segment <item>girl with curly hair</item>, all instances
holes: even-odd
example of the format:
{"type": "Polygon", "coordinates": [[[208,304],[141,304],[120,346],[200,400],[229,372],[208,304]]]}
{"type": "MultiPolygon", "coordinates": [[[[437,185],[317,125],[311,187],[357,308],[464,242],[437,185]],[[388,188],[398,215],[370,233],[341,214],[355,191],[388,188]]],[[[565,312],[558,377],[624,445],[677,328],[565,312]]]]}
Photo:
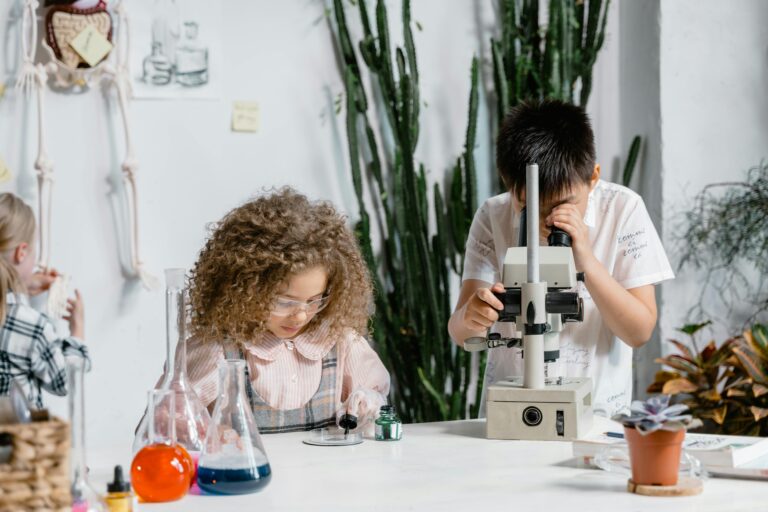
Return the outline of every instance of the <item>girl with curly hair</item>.
{"type": "Polygon", "coordinates": [[[370,422],[378,408],[385,403],[390,384],[389,374],[365,338],[372,295],[370,278],[354,236],[346,227],[344,219],[329,202],[312,202],[289,187],[259,197],[229,212],[213,229],[192,271],[189,287],[192,337],[188,344],[188,374],[204,404],[210,406],[217,394],[217,363],[226,357],[238,357],[246,360],[246,389],[261,433],[301,431],[334,425],[346,413],[358,417],[358,429],[370,422]]]}

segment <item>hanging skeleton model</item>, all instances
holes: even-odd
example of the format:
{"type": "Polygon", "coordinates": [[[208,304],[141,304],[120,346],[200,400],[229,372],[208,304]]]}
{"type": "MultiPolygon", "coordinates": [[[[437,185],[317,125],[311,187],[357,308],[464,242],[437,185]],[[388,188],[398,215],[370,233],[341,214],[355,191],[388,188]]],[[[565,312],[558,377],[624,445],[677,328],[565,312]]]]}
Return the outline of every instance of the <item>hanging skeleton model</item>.
{"type": "Polygon", "coordinates": [[[29,98],[34,95],[37,101],[38,152],[34,165],[37,174],[38,190],[39,247],[38,266],[42,269],[50,269],[51,211],[51,199],[54,166],[46,150],[45,113],[44,93],[50,79],[54,87],[63,90],[87,90],[102,81],[115,88],[125,136],[126,155],[121,164],[128,226],[127,232],[129,253],[123,263],[129,276],[140,279],[145,288],[151,289],[157,287],[157,280],[146,271],[140,257],[138,232],[137,197],[135,174],[137,167],[129,126],[127,104],[130,93],[129,50],[129,33],[128,18],[122,0],[108,6],[106,0],[76,1],[47,0],[45,8],[45,34],[38,40],[38,0],[23,0],[21,43],[23,58],[21,72],[15,86],[29,98]],[[45,51],[43,62],[34,63],[38,42],[45,51]],[[94,46],[100,46],[101,52],[85,52],[80,43],[92,50],[94,46]]]}

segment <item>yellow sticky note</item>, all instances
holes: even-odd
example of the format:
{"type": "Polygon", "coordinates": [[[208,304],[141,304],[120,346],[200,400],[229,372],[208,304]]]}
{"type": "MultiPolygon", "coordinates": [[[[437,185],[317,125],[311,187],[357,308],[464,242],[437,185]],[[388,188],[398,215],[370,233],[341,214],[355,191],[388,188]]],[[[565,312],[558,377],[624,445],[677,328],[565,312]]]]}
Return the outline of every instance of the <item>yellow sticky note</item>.
{"type": "Polygon", "coordinates": [[[0,183],[4,183],[12,179],[12,174],[10,170],[3,160],[0,157],[0,183]]]}
{"type": "Polygon", "coordinates": [[[93,67],[109,54],[113,46],[93,25],[88,24],[69,44],[89,66],[93,67]]]}
{"type": "Polygon", "coordinates": [[[0,98],[1,100],[4,96],[6,90],[6,86],[4,83],[0,83],[0,98]]]}
{"type": "Polygon", "coordinates": [[[257,102],[243,101],[236,101],[233,103],[232,118],[232,131],[241,132],[256,132],[259,127],[259,110],[257,102]]]}

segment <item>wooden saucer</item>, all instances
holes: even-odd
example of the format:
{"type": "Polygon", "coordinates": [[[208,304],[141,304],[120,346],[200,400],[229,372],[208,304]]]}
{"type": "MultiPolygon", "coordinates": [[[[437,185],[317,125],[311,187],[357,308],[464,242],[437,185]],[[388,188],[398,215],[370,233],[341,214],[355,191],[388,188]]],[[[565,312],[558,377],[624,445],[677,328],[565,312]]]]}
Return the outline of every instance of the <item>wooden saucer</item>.
{"type": "Polygon", "coordinates": [[[703,490],[703,483],[701,479],[690,477],[680,477],[677,484],[673,486],[645,485],[640,485],[636,484],[629,478],[627,485],[627,490],[632,493],[648,496],[663,496],[667,497],[678,496],[691,496],[700,494],[703,490]]]}

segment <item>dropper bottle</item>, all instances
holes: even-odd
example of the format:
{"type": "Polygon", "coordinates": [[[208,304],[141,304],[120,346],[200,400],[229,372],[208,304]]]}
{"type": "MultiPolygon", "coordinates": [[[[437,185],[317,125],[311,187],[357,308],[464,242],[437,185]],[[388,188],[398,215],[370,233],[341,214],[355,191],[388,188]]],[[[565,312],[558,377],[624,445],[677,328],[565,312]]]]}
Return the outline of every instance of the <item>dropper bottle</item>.
{"type": "Polygon", "coordinates": [[[131,491],[131,486],[129,482],[125,481],[122,466],[118,465],[114,469],[114,481],[107,484],[107,493],[105,500],[109,508],[110,512],[133,512],[133,494],[131,491]]]}

